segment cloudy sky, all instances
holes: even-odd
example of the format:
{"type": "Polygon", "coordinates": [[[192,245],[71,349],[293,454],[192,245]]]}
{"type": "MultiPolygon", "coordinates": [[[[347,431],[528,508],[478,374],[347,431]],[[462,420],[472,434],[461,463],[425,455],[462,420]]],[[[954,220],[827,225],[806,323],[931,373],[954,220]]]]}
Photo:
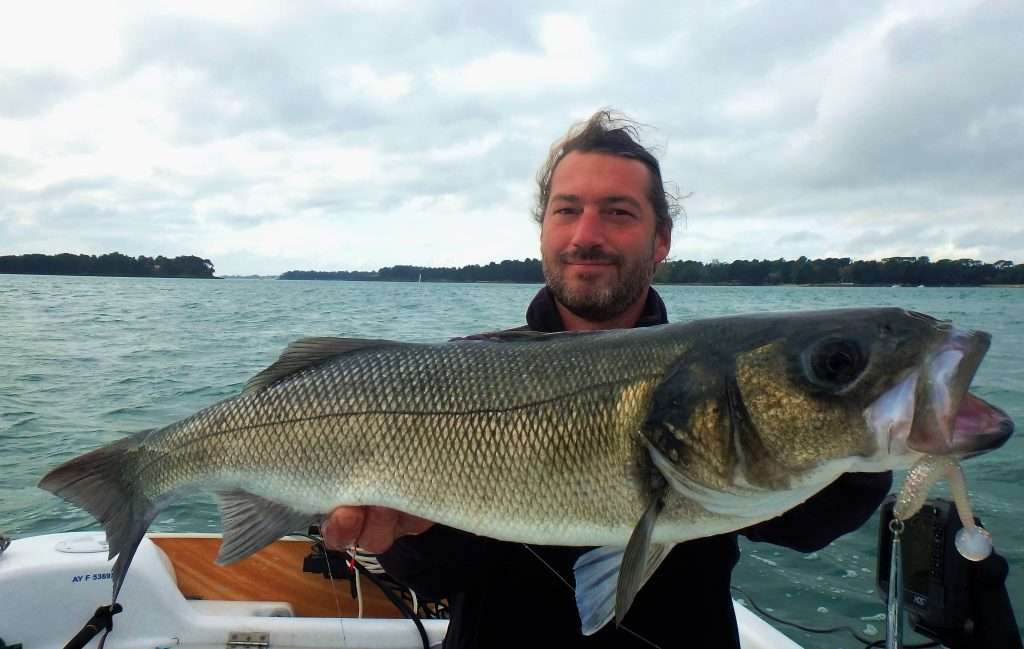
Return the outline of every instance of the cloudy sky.
{"type": "Polygon", "coordinates": [[[688,199],[674,238],[673,259],[921,256],[1024,260],[1024,12],[1024,2],[823,2],[692,2],[598,3],[405,1],[128,3],[91,2],[5,2],[0,27],[0,254],[51,253],[195,254],[213,260],[219,274],[273,274],[292,269],[373,269],[392,264],[458,265],[537,255],[538,228],[529,219],[535,172],[552,141],[599,107],[613,107],[646,124],[645,141],[659,151],[665,177],[688,199]]]}

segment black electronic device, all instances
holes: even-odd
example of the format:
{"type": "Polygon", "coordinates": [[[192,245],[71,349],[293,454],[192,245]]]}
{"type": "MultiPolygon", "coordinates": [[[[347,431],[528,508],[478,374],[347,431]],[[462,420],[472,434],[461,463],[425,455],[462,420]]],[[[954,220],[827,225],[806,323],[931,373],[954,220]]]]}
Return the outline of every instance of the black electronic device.
{"type": "MultiPolygon", "coordinates": [[[[904,593],[903,602],[909,619],[914,626],[938,629],[960,628],[968,616],[968,564],[957,552],[953,543],[955,533],[962,525],[952,503],[941,500],[929,500],[915,516],[906,521],[902,536],[904,593]]],[[[892,533],[889,529],[894,500],[891,496],[883,503],[879,531],[877,586],[882,599],[887,601],[888,596],[892,533]]]]}
{"type": "MultiPolygon", "coordinates": [[[[982,562],[967,561],[957,552],[953,539],[962,525],[953,503],[943,499],[929,499],[915,516],[905,521],[901,539],[904,590],[903,601],[908,620],[915,630],[954,649],[980,647],[991,649],[1021,649],[1021,639],[1005,587],[1007,568],[1006,560],[994,553],[982,562]]],[[[881,505],[876,586],[883,601],[887,601],[892,540],[889,524],[893,517],[894,496],[889,496],[881,505]]]]}

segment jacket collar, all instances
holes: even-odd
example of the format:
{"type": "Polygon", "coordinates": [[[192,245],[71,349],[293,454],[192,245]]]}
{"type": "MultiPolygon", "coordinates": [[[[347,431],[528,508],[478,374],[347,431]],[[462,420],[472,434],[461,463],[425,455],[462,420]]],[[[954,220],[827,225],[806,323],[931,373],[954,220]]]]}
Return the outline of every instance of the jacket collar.
{"type": "MultiPolygon", "coordinates": [[[[541,332],[556,332],[565,331],[565,326],[557,309],[554,296],[548,287],[544,286],[531,301],[526,314],[527,325],[530,330],[541,332]]],[[[642,327],[664,324],[668,322],[667,310],[663,301],[652,286],[648,292],[642,312],[635,326],[642,327]]]]}

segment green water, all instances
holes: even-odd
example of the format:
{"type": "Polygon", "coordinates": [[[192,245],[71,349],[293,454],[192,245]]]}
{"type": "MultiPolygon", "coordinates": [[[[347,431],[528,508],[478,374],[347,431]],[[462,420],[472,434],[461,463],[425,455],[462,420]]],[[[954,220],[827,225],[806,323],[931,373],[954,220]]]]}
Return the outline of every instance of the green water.
{"type": "MultiPolygon", "coordinates": [[[[245,280],[198,280],[22,276],[0,275],[0,531],[16,537],[60,531],[97,529],[91,517],[33,486],[48,469],[64,460],[135,431],[169,423],[215,401],[236,394],[247,379],[273,361],[287,342],[308,335],[357,336],[433,342],[475,332],[519,325],[536,286],[493,284],[420,284],[245,280]]],[[[908,288],[699,287],[659,286],[674,321],[741,312],[891,305],[915,309],[994,334],[993,346],[975,381],[974,391],[1024,423],[1024,290],[1007,288],[950,289],[908,288]]],[[[849,624],[875,638],[884,628],[881,606],[874,592],[876,525],[873,521],[821,551],[807,556],[770,545],[745,543],[735,581],[778,616],[817,626],[849,624]]],[[[1024,619],[1024,524],[1018,510],[1024,501],[1024,437],[1019,434],[998,452],[972,460],[965,466],[976,512],[994,535],[997,549],[1010,561],[1009,591],[1020,619],[1024,619]]],[[[194,498],[170,507],[153,525],[156,530],[206,531],[219,529],[215,507],[208,498],[194,498]]],[[[845,635],[819,636],[783,629],[803,646],[824,649],[862,646],[845,635]]]]}

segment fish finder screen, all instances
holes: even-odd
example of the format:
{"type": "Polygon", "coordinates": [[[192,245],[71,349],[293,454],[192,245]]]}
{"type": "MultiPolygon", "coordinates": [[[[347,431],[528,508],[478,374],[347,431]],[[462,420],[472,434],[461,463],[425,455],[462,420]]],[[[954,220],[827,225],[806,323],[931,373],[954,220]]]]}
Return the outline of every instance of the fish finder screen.
{"type": "Polygon", "coordinates": [[[903,569],[905,589],[915,595],[927,598],[930,593],[930,579],[934,564],[933,549],[933,537],[935,533],[935,510],[931,507],[926,506],[916,515],[905,522],[905,528],[903,536],[903,569]]]}

